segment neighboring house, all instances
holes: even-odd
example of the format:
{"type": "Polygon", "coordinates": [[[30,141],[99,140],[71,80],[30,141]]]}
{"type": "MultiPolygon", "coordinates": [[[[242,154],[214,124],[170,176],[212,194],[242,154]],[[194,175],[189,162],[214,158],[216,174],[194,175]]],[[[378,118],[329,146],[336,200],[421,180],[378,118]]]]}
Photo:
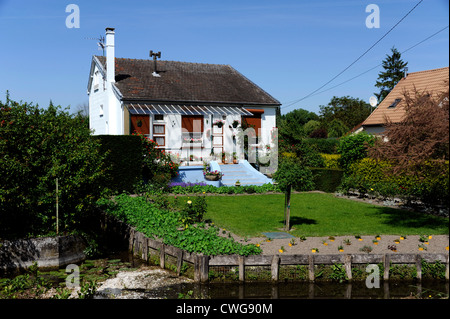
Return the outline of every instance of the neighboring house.
{"type": "Polygon", "coordinates": [[[114,29],[106,28],[105,56],[93,56],[88,87],[90,127],[96,135],[101,134],[122,135],[131,134],[135,131],[146,135],[158,143],[160,147],[183,158],[189,158],[192,154],[197,158],[211,154],[212,149],[214,154],[240,152],[236,146],[236,129],[231,126],[234,121],[245,121],[259,130],[259,145],[271,144],[271,132],[276,125],[276,110],[281,105],[278,101],[229,65],[194,63],[156,60],[156,58],[147,60],[139,59],[115,58],[114,47],[114,29]],[[220,120],[225,124],[221,127],[212,124],[220,120]]]}
{"type": "Polygon", "coordinates": [[[415,90],[422,93],[426,92],[432,96],[435,96],[444,92],[449,89],[449,67],[444,68],[442,68],[410,73],[406,77],[402,78],[392,90],[362,124],[363,129],[370,134],[383,135],[384,127],[387,118],[394,123],[400,122],[403,118],[405,114],[405,109],[403,108],[404,100],[404,92],[412,94],[415,90]]]}

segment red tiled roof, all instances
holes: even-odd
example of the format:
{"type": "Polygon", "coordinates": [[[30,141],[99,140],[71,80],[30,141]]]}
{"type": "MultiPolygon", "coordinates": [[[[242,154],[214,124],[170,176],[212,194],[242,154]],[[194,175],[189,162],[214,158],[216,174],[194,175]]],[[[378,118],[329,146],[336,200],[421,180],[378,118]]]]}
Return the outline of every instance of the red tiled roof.
{"type": "Polygon", "coordinates": [[[409,73],[406,78],[402,78],[393,89],[363,123],[363,126],[376,125],[383,125],[385,122],[385,116],[395,123],[401,121],[405,113],[403,106],[403,96],[405,91],[411,93],[416,89],[419,92],[426,92],[431,95],[435,95],[443,92],[449,88],[449,67],[409,73]],[[401,99],[395,107],[390,107],[397,99],[401,99]]]}

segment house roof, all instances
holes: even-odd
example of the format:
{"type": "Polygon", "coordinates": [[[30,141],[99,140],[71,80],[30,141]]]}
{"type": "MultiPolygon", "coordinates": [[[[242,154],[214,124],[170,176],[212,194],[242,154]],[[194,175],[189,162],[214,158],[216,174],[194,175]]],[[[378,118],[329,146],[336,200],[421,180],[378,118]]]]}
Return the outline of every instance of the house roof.
{"type": "Polygon", "coordinates": [[[371,114],[362,124],[364,126],[377,125],[381,125],[385,124],[385,116],[395,123],[400,122],[405,114],[405,109],[402,107],[404,102],[404,92],[413,92],[415,88],[419,92],[426,92],[431,95],[435,95],[443,92],[449,88],[449,67],[409,73],[406,78],[402,78],[392,90],[371,114]]]}
{"type": "MultiPolygon", "coordinates": [[[[196,103],[207,103],[250,104],[267,105],[279,105],[281,103],[229,65],[194,63],[157,60],[157,72],[161,77],[153,77],[154,67],[153,60],[119,58],[115,58],[115,84],[122,96],[122,100],[129,101],[144,101],[196,103]]],[[[106,58],[102,56],[96,56],[104,68],[106,68],[106,58]]]]}

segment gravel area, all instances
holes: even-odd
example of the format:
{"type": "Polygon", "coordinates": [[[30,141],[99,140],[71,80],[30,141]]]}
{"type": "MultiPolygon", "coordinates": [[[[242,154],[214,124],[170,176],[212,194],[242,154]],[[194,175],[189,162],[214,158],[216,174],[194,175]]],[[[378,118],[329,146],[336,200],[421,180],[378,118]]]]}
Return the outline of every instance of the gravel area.
{"type": "Polygon", "coordinates": [[[316,254],[343,254],[368,253],[360,250],[364,247],[371,247],[370,254],[401,253],[448,253],[449,239],[449,235],[432,235],[431,238],[427,237],[427,244],[420,241],[421,236],[415,235],[408,236],[402,240],[400,235],[382,235],[377,244],[372,241],[376,240],[375,236],[361,236],[360,240],[352,236],[335,236],[334,241],[327,237],[308,237],[302,241],[299,237],[294,238],[294,244],[290,247],[291,239],[273,239],[269,241],[264,237],[251,238],[246,241],[236,236],[235,239],[245,244],[259,244],[263,251],[263,255],[288,254],[313,254],[312,249],[317,248],[316,254]],[[338,249],[339,245],[344,249],[341,253],[338,249]],[[395,253],[392,249],[394,245],[397,248],[395,253]],[[419,250],[420,245],[424,250],[419,250]],[[348,240],[351,244],[347,246],[348,240]],[[283,248],[283,252],[278,251],[283,248]],[[398,239],[398,243],[394,242],[398,239]]]}

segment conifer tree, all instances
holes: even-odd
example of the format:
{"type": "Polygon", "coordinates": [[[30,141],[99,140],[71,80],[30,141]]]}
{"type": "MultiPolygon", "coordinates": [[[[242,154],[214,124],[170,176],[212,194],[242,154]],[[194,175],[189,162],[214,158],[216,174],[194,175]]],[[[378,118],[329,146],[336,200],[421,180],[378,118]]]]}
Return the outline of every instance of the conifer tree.
{"type": "Polygon", "coordinates": [[[375,86],[380,89],[380,93],[374,93],[380,103],[384,99],[395,86],[402,78],[404,75],[405,66],[406,67],[408,63],[401,60],[401,53],[394,47],[391,49],[392,55],[387,55],[386,59],[382,63],[384,71],[380,72],[377,79],[375,86]]]}

